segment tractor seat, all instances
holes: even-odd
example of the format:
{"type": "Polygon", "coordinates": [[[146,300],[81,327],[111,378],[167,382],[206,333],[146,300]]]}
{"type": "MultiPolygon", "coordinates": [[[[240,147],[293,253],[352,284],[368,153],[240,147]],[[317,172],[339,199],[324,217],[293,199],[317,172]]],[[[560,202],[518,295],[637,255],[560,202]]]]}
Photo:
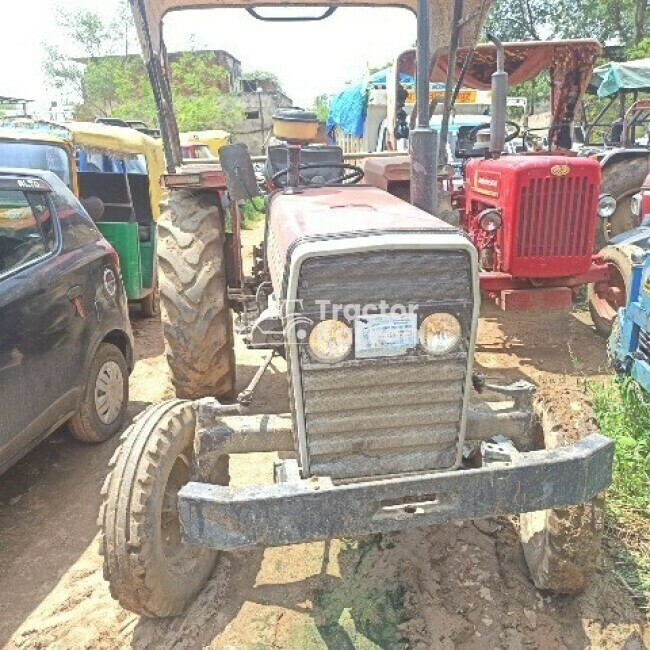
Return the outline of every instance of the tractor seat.
{"type": "MultiPolygon", "coordinates": [[[[301,164],[307,165],[328,164],[344,164],[342,147],[327,145],[313,145],[301,148],[301,164]]],[[[273,176],[288,166],[288,149],[286,145],[276,145],[268,148],[267,160],[264,169],[264,175],[267,181],[271,181],[273,176]]],[[[342,175],[341,169],[327,167],[322,169],[315,168],[301,171],[301,176],[307,181],[314,180],[315,184],[322,185],[330,183],[342,175]]],[[[274,183],[278,188],[285,188],[288,178],[284,176],[274,183]]]]}

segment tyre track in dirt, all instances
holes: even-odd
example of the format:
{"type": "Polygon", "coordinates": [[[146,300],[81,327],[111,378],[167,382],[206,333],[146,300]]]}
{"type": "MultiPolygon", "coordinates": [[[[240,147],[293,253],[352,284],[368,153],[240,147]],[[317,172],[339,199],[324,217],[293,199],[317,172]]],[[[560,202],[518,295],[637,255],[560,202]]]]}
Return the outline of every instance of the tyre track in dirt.
{"type": "MultiPolygon", "coordinates": [[[[116,440],[95,448],[74,443],[61,431],[0,478],[0,647],[25,649],[210,648],[221,650],[242,650],[322,648],[337,650],[388,648],[440,649],[499,648],[591,648],[639,650],[650,646],[650,632],[630,596],[614,574],[612,562],[605,554],[595,579],[584,594],[574,599],[539,594],[528,578],[513,519],[486,520],[388,535],[223,555],[207,587],[182,617],[151,621],[124,611],[111,599],[102,575],[95,525],[101,487],[116,440]]],[[[563,401],[569,418],[572,400],[577,400],[585,379],[607,373],[603,342],[594,335],[587,314],[504,315],[486,304],[481,321],[477,358],[478,368],[493,380],[534,380],[549,398],[563,401]]],[[[159,322],[134,321],[139,360],[131,380],[131,415],[172,395],[164,361],[159,322]]],[[[283,363],[278,361],[261,385],[254,404],[256,412],[282,412],[289,409],[283,363]]],[[[271,482],[271,454],[233,459],[232,473],[236,483],[271,482]]],[[[255,371],[260,355],[238,346],[239,386],[244,386],[255,371]]],[[[245,234],[254,243],[260,231],[245,234]]]]}

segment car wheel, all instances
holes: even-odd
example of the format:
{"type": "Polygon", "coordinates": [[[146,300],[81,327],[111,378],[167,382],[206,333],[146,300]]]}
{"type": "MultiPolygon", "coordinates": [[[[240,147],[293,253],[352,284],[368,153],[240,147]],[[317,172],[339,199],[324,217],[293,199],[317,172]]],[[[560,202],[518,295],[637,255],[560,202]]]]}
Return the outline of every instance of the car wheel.
{"type": "Polygon", "coordinates": [[[128,386],[128,371],[125,358],[116,346],[106,343],[101,343],[92,363],[81,406],[77,412],[69,421],[69,429],[75,439],[85,442],[104,442],[119,431],[124,421],[129,401],[128,386]]]}

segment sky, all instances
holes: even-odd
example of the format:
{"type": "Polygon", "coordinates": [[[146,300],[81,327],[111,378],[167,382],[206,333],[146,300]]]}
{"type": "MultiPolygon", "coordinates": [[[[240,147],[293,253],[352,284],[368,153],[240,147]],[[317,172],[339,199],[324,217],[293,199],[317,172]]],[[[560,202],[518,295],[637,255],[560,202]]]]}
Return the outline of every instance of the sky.
{"type": "MultiPolygon", "coordinates": [[[[297,105],[310,106],[317,94],[337,92],[348,81],[361,78],[369,65],[377,66],[386,63],[415,42],[415,17],[405,9],[363,8],[342,8],[323,22],[301,23],[265,23],[256,20],[240,9],[195,10],[172,13],[165,20],[164,35],[169,51],[186,50],[193,40],[198,48],[227,50],[241,61],[244,70],[266,70],[278,76],[285,91],[297,105]]],[[[45,103],[58,98],[47,87],[42,70],[43,44],[61,43],[55,27],[55,7],[73,8],[79,6],[78,0],[22,0],[10,3],[11,9],[3,6],[0,27],[0,95],[23,97],[45,103]]],[[[119,0],[84,0],[83,6],[109,16],[114,15],[119,0]]]]}

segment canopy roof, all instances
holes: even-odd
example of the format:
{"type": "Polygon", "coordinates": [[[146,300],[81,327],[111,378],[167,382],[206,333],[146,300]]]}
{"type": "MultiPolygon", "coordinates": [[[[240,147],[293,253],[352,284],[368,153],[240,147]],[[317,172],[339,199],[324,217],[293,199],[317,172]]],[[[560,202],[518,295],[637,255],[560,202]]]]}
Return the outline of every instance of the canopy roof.
{"type": "MultiPolygon", "coordinates": [[[[509,85],[514,86],[534,78],[542,71],[560,67],[591,68],[601,52],[600,42],[590,39],[561,41],[541,41],[505,43],[505,68],[509,75],[509,85]]],[[[482,44],[475,47],[470,66],[464,78],[464,85],[481,90],[490,88],[492,74],[496,69],[496,47],[492,44],[482,44]]],[[[405,51],[399,58],[398,63],[399,73],[411,75],[415,75],[415,50],[405,51]]],[[[439,58],[432,72],[431,81],[438,82],[446,81],[448,57],[444,55],[439,58]]],[[[456,71],[457,80],[470,52],[467,47],[458,52],[456,71]]]]}
{"type": "Polygon", "coordinates": [[[636,90],[650,93],[650,58],[624,62],[610,62],[594,69],[592,78],[587,90],[590,94],[595,94],[600,98],[608,97],[622,91],[631,91],[636,90]]]}
{"type": "MultiPolygon", "coordinates": [[[[133,13],[145,56],[146,61],[149,57],[147,50],[149,46],[155,54],[160,54],[162,46],[162,19],[168,12],[186,9],[219,8],[238,8],[295,7],[298,15],[301,7],[313,7],[327,9],[331,7],[358,7],[379,8],[384,7],[403,8],[416,13],[417,0],[190,0],[129,0],[133,13]]],[[[454,0],[429,0],[431,17],[431,34],[433,47],[439,47],[442,41],[447,42],[450,35],[454,0]]],[[[480,29],[491,6],[493,0],[464,0],[464,15],[471,18],[461,35],[461,45],[471,44],[478,30],[476,26],[480,29]]]]}
{"type": "Polygon", "coordinates": [[[113,126],[92,122],[70,122],[61,126],[69,132],[71,141],[80,148],[96,150],[112,155],[124,157],[142,155],[146,157],[149,165],[149,160],[162,159],[162,150],[160,142],[149,136],[131,128],[113,126]]]}
{"type": "Polygon", "coordinates": [[[0,140],[39,142],[48,144],[52,144],[65,147],[69,150],[71,148],[69,142],[63,138],[46,131],[36,130],[19,125],[14,126],[9,125],[0,127],[0,140]]]}

